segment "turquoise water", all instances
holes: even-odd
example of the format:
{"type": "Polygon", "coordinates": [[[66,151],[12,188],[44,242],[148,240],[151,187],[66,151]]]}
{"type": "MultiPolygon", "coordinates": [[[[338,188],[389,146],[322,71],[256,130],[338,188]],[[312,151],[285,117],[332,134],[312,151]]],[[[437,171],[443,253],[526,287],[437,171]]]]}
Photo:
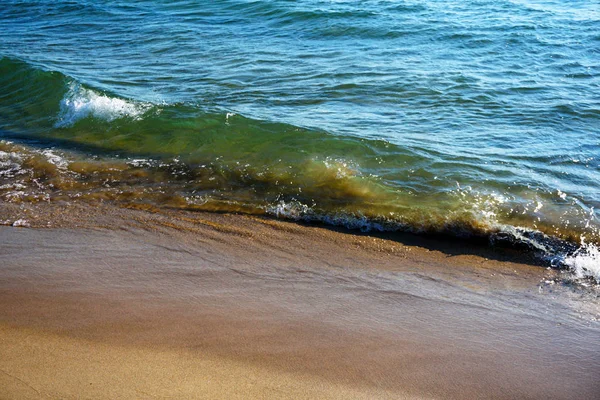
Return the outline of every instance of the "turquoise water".
{"type": "Polygon", "coordinates": [[[600,6],[588,1],[265,1],[219,0],[207,2],[179,1],[102,2],[82,1],[4,1],[0,7],[0,138],[3,146],[0,196],[6,201],[113,201],[119,203],[270,214],[287,218],[315,220],[365,229],[395,229],[514,239],[552,256],[572,251],[580,242],[599,243],[600,164],[600,6]]]}

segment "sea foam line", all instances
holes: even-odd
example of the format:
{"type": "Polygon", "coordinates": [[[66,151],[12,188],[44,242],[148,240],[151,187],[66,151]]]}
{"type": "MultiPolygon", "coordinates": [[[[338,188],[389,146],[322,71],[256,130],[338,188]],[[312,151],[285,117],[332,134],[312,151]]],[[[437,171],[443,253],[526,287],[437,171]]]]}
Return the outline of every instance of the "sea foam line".
{"type": "MultiPolygon", "coordinates": [[[[549,262],[555,268],[568,269],[571,273],[571,277],[578,280],[591,278],[595,283],[600,285],[600,249],[592,243],[585,243],[583,238],[580,247],[573,251],[574,246],[567,246],[570,250],[560,249],[564,244],[560,239],[552,238],[538,231],[523,227],[517,227],[496,223],[489,223],[490,235],[490,242],[494,244],[496,236],[508,235],[513,242],[524,244],[535,251],[540,258],[549,262]],[[494,235],[492,231],[498,231],[494,235]]],[[[264,209],[267,213],[278,218],[299,221],[323,223],[327,225],[340,226],[353,230],[359,230],[363,232],[391,232],[396,231],[418,233],[427,231],[426,227],[412,226],[401,222],[388,219],[374,220],[363,215],[358,215],[350,213],[337,213],[329,215],[316,212],[312,207],[297,201],[280,201],[264,209]]]]}

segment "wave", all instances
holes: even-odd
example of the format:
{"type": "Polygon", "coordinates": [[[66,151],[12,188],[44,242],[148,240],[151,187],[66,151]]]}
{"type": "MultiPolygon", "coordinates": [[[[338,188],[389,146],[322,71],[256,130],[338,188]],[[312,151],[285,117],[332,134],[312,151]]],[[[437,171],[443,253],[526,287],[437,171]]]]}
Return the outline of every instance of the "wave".
{"type": "MultiPolygon", "coordinates": [[[[381,141],[336,134],[285,124],[248,118],[228,110],[208,109],[196,104],[159,104],[129,99],[88,86],[56,71],[48,71],[19,60],[3,58],[0,62],[0,85],[6,89],[0,96],[0,159],[0,199],[12,202],[63,201],[107,201],[132,207],[172,207],[193,210],[263,214],[300,221],[323,223],[368,231],[402,231],[486,240],[495,245],[518,247],[536,254],[552,265],[572,269],[576,277],[599,280],[598,231],[594,207],[565,192],[531,190],[526,183],[520,185],[491,180],[487,187],[463,186],[450,179],[439,179],[444,174],[464,174],[464,161],[443,160],[441,155],[431,155],[417,148],[408,148],[381,141]],[[587,244],[579,244],[583,236],[587,244]]],[[[481,167],[478,174],[486,174],[490,169],[481,167]]]]}

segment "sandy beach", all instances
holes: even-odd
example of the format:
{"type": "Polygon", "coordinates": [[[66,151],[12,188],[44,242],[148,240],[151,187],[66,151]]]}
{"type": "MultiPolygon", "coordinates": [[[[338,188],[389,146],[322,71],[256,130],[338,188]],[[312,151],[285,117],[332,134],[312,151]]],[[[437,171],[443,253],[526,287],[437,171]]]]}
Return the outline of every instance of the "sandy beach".
{"type": "Polygon", "coordinates": [[[132,210],[105,207],[92,210],[81,206],[23,208],[4,204],[2,213],[9,218],[21,217],[34,228],[0,227],[0,398],[495,398],[591,399],[600,392],[597,373],[600,369],[600,330],[597,305],[575,289],[546,283],[558,275],[511,254],[447,241],[403,235],[375,236],[240,215],[132,210]]]}

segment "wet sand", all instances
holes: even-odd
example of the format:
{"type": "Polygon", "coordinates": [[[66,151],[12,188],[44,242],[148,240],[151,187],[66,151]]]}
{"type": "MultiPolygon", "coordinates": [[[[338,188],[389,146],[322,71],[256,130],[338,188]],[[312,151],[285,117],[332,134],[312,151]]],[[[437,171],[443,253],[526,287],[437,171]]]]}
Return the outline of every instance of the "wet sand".
{"type": "Polygon", "coordinates": [[[0,227],[0,398],[397,398],[592,399],[600,394],[600,330],[598,302],[575,288],[542,283],[557,275],[508,251],[495,251],[465,243],[398,235],[372,236],[247,216],[169,211],[160,213],[104,207],[64,206],[23,207],[4,204],[0,208],[5,222],[24,218],[33,228],[0,227]]]}

